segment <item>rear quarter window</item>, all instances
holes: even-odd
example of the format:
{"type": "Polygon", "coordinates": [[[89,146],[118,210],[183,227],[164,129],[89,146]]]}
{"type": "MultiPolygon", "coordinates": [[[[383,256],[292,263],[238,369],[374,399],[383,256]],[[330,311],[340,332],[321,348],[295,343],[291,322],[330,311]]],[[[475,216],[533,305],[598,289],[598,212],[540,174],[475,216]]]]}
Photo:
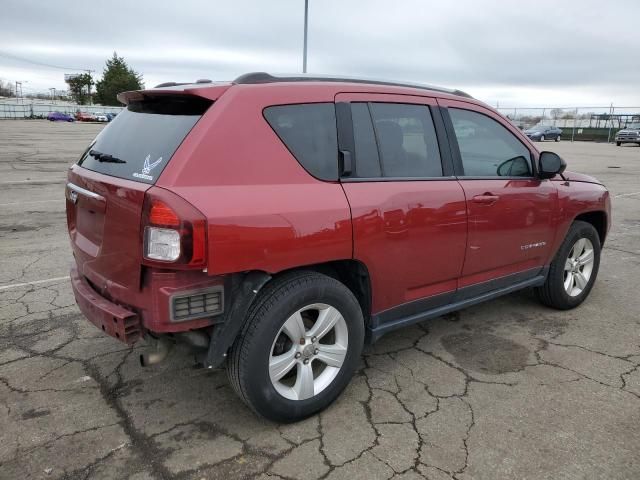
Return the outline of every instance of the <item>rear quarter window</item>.
{"type": "Polygon", "coordinates": [[[338,152],[335,107],[333,103],[316,103],[312,104],[304,104],[273,106],[265,108],[263,113],[266,120],[277,135],[307,172],[320,180],[334,181],[338,179],[338,152]]]}

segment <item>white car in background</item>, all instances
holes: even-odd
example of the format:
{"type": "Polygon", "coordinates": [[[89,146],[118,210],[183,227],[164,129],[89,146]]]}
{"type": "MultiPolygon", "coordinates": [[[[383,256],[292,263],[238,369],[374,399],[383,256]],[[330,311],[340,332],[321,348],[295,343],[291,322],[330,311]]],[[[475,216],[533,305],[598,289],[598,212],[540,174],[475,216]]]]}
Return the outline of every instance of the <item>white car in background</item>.
{"type": "Polygon", "coordinates": [[[106,114],[102,113],[95,113],[94,116],[96,121],[101,122],[108,122],[109,120],[106,114]]]}

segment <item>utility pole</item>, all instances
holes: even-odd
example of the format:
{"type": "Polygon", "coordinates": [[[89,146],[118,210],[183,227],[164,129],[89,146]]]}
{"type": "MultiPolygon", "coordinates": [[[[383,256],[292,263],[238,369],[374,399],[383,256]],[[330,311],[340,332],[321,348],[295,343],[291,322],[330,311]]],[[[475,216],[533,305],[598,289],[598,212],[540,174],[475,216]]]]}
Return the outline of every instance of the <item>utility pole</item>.
{"type": "Polygon", "coordinates": [[[609,125],[607,143],[610,143],[611,139],[611,132],[613,125],[613,119],[614,107],[612,102],[609,111],[609,125]]]}
{"type": "Polygon", "coordinates": [[[91,74],[96,70],[85,70],[89,76],[90,79],[87,86],[88,88],[88,97],[89,105],[92,105],[91,88],[91,80],[92,82],[91,74]]]}
{"type": "Polygon", "coordinates": [[[24,102],[23,98],[22,81],[16,81],[15,84],[15,89],[16,101],[19,97],[23,103],[24,102]]]}
{"type": "Polygon", "coordinates": [[[303,56],[303,73],[307,73],[307,49],[308,27],[308,0],[305,0],[304,23],[304,33],[303,56]]]}
{"type": "Polygon", "coordinates": [[[50,92],[51,100],[54,101],[55,101],[55,89],[56,88],[53,87],[49,88],[50,92]]]}

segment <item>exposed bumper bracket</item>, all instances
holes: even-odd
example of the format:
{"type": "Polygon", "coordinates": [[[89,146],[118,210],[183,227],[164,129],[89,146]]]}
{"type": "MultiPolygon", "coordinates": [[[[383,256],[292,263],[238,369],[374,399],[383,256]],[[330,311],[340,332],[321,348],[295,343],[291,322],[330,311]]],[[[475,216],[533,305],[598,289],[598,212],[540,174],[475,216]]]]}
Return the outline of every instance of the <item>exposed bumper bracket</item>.
{"type": "Polygon", "coordinates": [[[99,295],[79,273],[77,268],[73,267],[70,273],[72,288],[77,303],[81,311],[87,319],[97,327],[113,337],[125,343],[130,345],[138,341],[141,337],[141,326],[139,316],[135,313],[111,302],[99,295]]]}

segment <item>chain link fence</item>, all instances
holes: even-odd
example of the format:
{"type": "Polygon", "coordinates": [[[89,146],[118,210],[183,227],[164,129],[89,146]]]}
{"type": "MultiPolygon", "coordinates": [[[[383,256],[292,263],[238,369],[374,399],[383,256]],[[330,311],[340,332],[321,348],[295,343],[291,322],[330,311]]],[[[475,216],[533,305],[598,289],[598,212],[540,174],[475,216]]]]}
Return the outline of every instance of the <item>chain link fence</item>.
{"type": "Polygon", "coordinates": [[[631,125],[640,123],[640,107],[617,107],[612,105],[608,107],[545,107],[525,108],[521,107],[507,108],[500,107],[496,109],[519,128],[525,129],[540,125],[555,126],[563,130],[562,136],[563,140],[571,140],[613,142],[616,132],[631,125]]]}
{"type": "MultiPolygon", "coordinates": [[[[562,138],[566,140],[578,140],[612,142],[616,132],[632,124],[640,124],[640,107],[617,107],[612,105],[608,107],[531,107],[496,108],[500,112],[519,128],[525,129],[540,125],[548,125],[555,126],[563,130],[562,138]]],[[[59,112],[71,115],[81,112],[94,114],[99,113],[119,113],[123,107],[114,107],[90,105],[80,105],[67,102],[19,102],[12,99],[8,101],[0,100],[0,119],[31,119],[46,118],[49,113],[59,112]]]]}
{"type": "Polygon", "coordinates": [[[67,102],[52,102],[48,103],[32,102],[18,102],[14,101],[0,101],[0,119],[45,119],[49,113],[58,112],[73,116],[78,112],[89,113],[93,114],[100,113],[117,113],[121,111],[123,107],[114,107],[94,105],[80,105],[67,102]]]}

